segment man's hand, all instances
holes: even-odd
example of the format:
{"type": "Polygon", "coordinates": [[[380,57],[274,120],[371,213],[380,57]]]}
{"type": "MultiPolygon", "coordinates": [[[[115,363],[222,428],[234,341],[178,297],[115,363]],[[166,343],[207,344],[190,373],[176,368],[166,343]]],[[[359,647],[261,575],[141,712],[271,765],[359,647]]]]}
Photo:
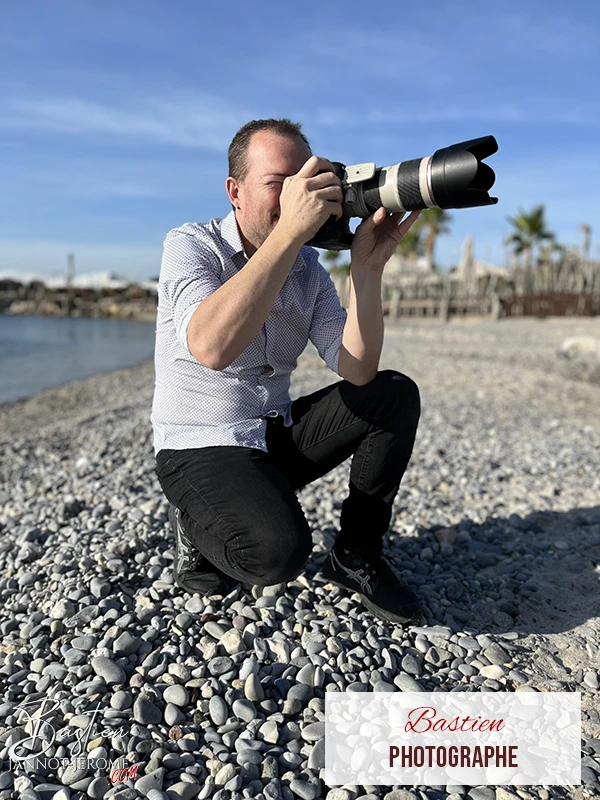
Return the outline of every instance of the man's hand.
{"type": "Polygon", "coordinates": [[[343,214],[342,205],[343,195],[341,181],[335,174],[333,164],[326,159],[312,155],[295,175],[285,178],[280,196],[280,218],[276,228],[280,231],[284,230],[293,240],[301,245],[310,240],[327,220],[333,215],[339,220],[343,214]],[[316,173],[322,170],[327,170],[318,175],[316,173]]]}
{"type": "Polygon", "coordinates": [[[406,212],[388,214],[384,208],[380,208],[372,215],[364,220],[356,229],[351,247],[351,261],[354,266],[358,265],[362,269],[367,269],[377,272],[382,272],[384,267],[404,235],[416,221],[420,214],[420,210],[411,212],[408,217],[404,219],[406,212]]]}

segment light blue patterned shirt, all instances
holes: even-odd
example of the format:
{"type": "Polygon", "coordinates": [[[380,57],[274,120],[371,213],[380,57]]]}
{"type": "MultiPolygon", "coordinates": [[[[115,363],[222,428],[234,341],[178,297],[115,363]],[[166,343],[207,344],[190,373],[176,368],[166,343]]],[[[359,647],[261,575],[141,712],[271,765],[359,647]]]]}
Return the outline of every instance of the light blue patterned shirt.
{"type": "Polygon", "coordinates": [[[266,417],[282,415],[286,426],[291,425],[290,376],[310,339],[329,368],[337,374],[339,353],[347,313],[342,307],[330,276],[318,259],[318,253],[313,247],[303,246],[261,330],[247,348],[224,370],[213,370],[202,365],[189,351],[187,344],[187,326],[198,304],[242,268],[247,261],[235,216],[232,210],[224,219],[214,218],[209,223],[187,223],[170,231],[165,239],[159,279],[155,355],[155,386],[151,417],[154,435],[154,450],[197,448],[218,445],[244,446],[268,451],[265,443],[266,417]]]}

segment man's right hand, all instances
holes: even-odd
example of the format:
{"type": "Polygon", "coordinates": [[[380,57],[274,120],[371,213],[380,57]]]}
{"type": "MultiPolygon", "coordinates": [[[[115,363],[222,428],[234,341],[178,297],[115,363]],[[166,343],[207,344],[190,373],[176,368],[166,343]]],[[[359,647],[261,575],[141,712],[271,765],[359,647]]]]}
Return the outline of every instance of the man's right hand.
{"type": "Polygon", "coordinates": [[[332,215],[339,220],[343,213],[342,207],[343,193],[341,181],[335,174],[333,165],[329,160],[312,155],[295,175],[285,178],[280,195],[280,218],[276,229],[282,229],[296,242],[303,244],[311,239],[332,215]],[[317,175],[322,170],[326,171],[317,175]]]}

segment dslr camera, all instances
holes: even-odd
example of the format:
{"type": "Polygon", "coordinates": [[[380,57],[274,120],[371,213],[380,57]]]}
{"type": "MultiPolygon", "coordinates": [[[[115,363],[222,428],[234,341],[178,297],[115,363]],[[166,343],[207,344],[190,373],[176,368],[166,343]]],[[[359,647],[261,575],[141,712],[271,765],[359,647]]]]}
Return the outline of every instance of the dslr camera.
{"type": "Polygon", "coordinates": [[[343,215],[338,221],[333,215],[306,245],[331,250],[350,249],[354,235],[349,228],[350,217],[366,218],[383,206],[387,212],[403,212],[435,207],[446,209],[457,209],[496,204],[498,199],[487,194],[495,182],[495,172],[482,160],[498,151],[496,139],[490,135],[459,143],[436,151],[433,155],[378,168],[371,162],[348,166],[338,162],[332,162],[336,174],[342,182],[343,196],[343,215]]]}

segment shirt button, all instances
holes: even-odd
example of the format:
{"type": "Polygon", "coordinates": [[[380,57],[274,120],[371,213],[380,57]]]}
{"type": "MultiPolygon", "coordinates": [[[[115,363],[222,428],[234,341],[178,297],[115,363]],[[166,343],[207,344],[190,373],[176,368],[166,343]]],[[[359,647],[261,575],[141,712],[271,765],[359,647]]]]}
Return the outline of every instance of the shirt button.
{"type": "Polygon", "coordinates": [[[270,373],[274,371],[272,366],[267,364],[263,366],[263,373],[270,373]]]}
{"type": "Polygon", "coordinates": [[[274,417],[278,416],[278,415],[277,411],[273,410],[268,412],[267,412],[265,416],[270,417],[274,417]]]}

